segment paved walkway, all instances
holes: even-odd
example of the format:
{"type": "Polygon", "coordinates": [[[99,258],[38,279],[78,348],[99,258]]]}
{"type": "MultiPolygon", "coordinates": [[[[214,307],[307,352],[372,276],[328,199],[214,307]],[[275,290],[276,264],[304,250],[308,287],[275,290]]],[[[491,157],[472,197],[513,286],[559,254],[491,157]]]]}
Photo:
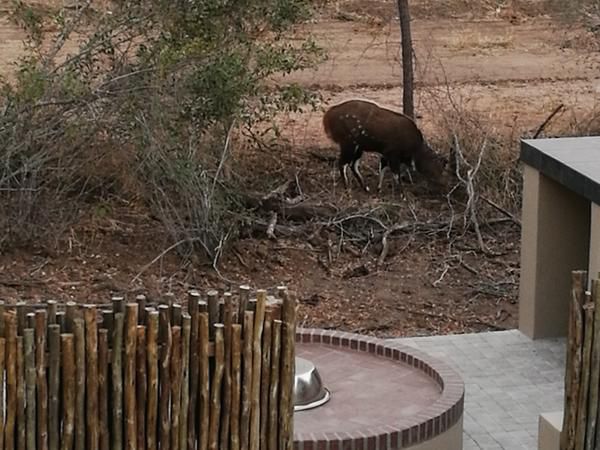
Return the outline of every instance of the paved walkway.
{"type": "Polygon", "coordinates": [[[499,332],[395,339],[389,340],[420,349],[434,357],[438,357],[454,367],[462,376],[465,383],[464,444],[463,450],[521,450],[537,450],[538,419],[540,413],[562,410],[565,348],[565,339],[531,340],[517,330],[499,332]]]}

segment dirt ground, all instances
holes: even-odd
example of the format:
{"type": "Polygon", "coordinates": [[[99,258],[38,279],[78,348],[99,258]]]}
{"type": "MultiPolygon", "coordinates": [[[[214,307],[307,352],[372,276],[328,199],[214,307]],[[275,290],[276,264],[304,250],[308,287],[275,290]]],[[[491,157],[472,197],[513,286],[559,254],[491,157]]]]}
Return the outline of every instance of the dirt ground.
{"type": "MultiPolygon", "coordinates": [[[[67,234],[58,249],[24,249],[0,255],[0,297],[8,301],[55,299],[86,302],[106,300],[112,293],[146,293],[156,298],[170,291],[182,296],[190,288],[223,287],[243,283],[269,288],[284,282],[299,294],[301,324],[387,336],[415,335],[515,328],[518,320],[519,251],[520,228],[513,220],[485,228],[487,244],[495,253],[491,256],[468,247],[450,250],[444,233],[401,234],[393,238],[392,248],[382,267],[375,267],[380,249],[375,246],[366,251],[329,235],[332,253],[303,239],[281,237],[275,241],[258,236],[242,239],[217,271],[193,262],[183,264],[169,248],[170,242],[144,210],[117,200],[108,205],[109,214],[91,213],[67,234]]],[[[414,0],[412,4],[419,122],[426,134],[435,135],[439,111],[430,99],[449,99],[481,117],[494,130],[514,136],[514,144],[508,151],[517,152],[519,136],[529,136],[558,104],[566,107],[545,132],[563,128],[566,121],[595,110],[600,86],[600,53],[584,26],[566,25],[546,12],[539,2],[522,2],[521,8],[489,8],[487,2],[437,1],[414,0]]],[[[293,39],[303,39],[312,32],[329,53],[329,59],[316,70],[292,75],[292,79],[319,89],[328,105],[352,97],[367,98],[400,110],[402,96],[399,57],[399,34],[394,1],[356,0],[335,3],[314,22],[299,29],[293,39]]],[[[380,196],[366,195],[354,186],[350,193],[341,191],[332,166],[311,156],[310,151],[335,156],[336,151],[321,130],[321,111],[282,116],[280,120],[290,153],[262,154],[241,148],[235,149],[260,178],[279,172],[297,175],[306,195],[317,197],[327,191],[327,201],[346,204],[375,205],[380,201],[406,209],[407,202],[417,204],[421,220],[436,218],[444,206],[444,199],[409,191],[408,200],[390,187],[380,196]]],[[[0,16],[0,75],[10,74],[10,63],[22,53],[21,33],[0,16]]],[[[364,171],[371,186],[375,183],[374,160],[367,158],[364,171]]]]}

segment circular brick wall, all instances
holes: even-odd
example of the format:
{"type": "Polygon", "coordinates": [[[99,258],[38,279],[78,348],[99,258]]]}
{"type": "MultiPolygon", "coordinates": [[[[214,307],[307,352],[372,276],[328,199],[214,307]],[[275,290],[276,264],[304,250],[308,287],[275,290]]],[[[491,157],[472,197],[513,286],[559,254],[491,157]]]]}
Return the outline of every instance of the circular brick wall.
{"type": "Polygon", "coordinates": [[[415,349],[398,344],[389,344],[379,339],[350,333],[315,329],[297,329],[296,341],[305,344],[320,344],[342,348],[347,351],[365,352],[401,364],[406,364],[421,372],[434,381],[442,389],[439,398],[408,419],[398,423],[382,423],[375,427],[366,429],[362,428],[347,432],[334,432],[296,433],[294,437],[294,450],[393,450],[413,446],[431,439],[444,433],[457,423],[463,415],[464,391],[464,383],[458,374],[446,364],[415,349]]]}

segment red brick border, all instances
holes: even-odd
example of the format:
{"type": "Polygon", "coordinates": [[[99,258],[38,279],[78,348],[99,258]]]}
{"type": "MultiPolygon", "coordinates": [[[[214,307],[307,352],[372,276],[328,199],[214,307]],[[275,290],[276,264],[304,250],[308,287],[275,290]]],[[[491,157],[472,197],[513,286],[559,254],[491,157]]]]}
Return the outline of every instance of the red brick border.
{"type": "Polygon", "coordinates": [[[439,399],[412,418],[402,423],[392,424],[381,424],[378,428],[357,430],[351,433],[326,433],[294,434],[294,450],[396,450],[412,446],[431,439],[445,432],[457,423],[463,415],[464,397],[464,384],[459,374],[444,363],[418,350],[399,344],[389,344],[379,339],[345,332],[315,329],[297,329],[296,341],[304,343],[316,343],[341,347],[353,351],[370,353],[417,368],[436,381],[443,391],[439,399]]]}

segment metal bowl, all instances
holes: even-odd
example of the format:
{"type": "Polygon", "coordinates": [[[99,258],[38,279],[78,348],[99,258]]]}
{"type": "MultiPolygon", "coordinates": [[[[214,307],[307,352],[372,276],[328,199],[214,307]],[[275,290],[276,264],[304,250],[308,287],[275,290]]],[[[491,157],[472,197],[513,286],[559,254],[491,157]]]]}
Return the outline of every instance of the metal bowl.
{"type": "Polygon", "coordinates": [[[318,371],[313,363],[303,358],[296,357],[295,362],[294,404],[294,411],[300,411],[315,408],[324,404],[330,399],[330,392],[324,387],[318,371]]]}

